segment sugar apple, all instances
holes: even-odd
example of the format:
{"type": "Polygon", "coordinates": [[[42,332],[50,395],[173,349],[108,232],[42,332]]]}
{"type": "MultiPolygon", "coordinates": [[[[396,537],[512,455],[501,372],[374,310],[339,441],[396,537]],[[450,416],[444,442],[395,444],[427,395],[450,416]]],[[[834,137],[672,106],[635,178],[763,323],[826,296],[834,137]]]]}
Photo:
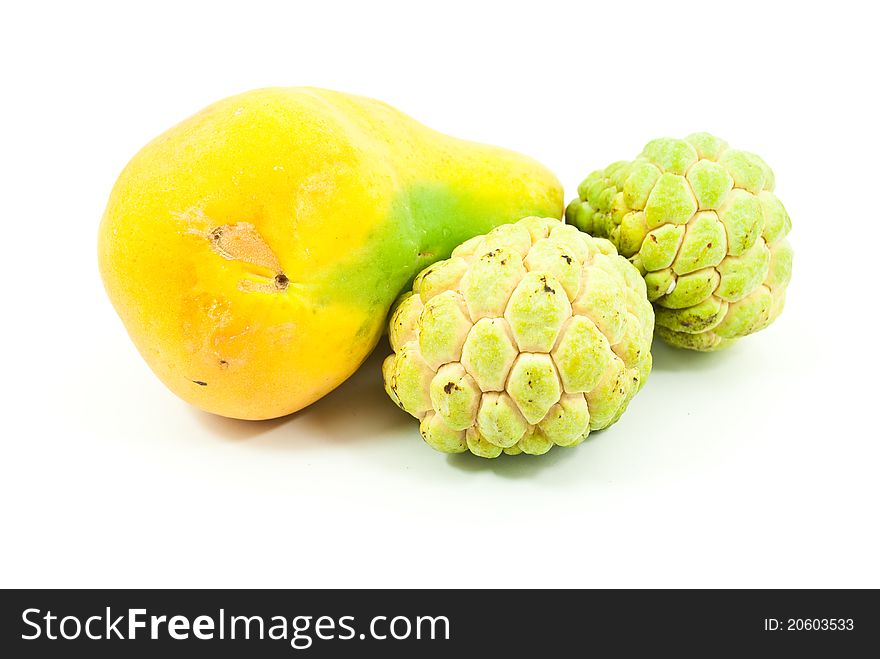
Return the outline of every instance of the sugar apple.
{"type": "Polygon", "coordinates": [[[412,291],[401,296],[390,316],[389,337],[393,352],[382,364],[386,392],[398,406],[421,421],[420,432],[430,446],[445,453],[470,452],[483,457],[496,457],[500,454],[545,454],[553,445],[576,446],[593,430],[603,429],[616,421],[649,375],[654,317],[641,276],[607,241],[589,236],[555,219],[530,217],[466,241],[453,251],[451,258],[428,267],[415,278],[412,291]]]}
{"type": "Polygon", "coordinates": [[[732,149],[722,140],[702,132],[683,139],[659,139],[649,142],[636,160],[616,162],[604,170],[592,172],[578,187],[579,197],[570,203],[565,214],[569,223],[592,235],[608,238],[644,275],[649,298],[655,305],[657,334],[671,345],[703,351],[715,350],[766,327],[781,313],[791,272],[792,250],[785,238],[791,227],[789,216],[774,192],[774,174],[764,161],[752,153],[732,149]]]}

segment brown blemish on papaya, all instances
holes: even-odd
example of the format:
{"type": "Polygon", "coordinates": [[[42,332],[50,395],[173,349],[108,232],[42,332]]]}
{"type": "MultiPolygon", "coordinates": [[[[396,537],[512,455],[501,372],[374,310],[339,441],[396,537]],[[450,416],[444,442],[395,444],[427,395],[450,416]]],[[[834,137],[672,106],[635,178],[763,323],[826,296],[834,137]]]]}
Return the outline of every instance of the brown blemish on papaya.
{"type": "Polygon", "coordinates": [[[199,380],[192,380],[193,383],[198,385],[201,386],[207,386],[207,382],[199,380]]]}
{"type": "Polygon", "coordinates": [[[291,283],[283,271],[276,255],[257,230],[255,226],[247,222],[239,222],[215,227],[208,232],[208,240],[213,251],[225,259],[239,261],[250,264],[274,273],[273,282],[263,282],[246,279],[239,280],[238,289],[247,292],[260,292],[267,293],[285,291],[291,283]]]}
{"type": "Polygon", "coordinates": [[[209,236],[212,249],[226,260],[238,260],[265,268],[277,273],[282,271],[278,258],[257,230],[255,226],[247,222],[240,222],[233,224],[221,225],[211,230],[209,236]]]}

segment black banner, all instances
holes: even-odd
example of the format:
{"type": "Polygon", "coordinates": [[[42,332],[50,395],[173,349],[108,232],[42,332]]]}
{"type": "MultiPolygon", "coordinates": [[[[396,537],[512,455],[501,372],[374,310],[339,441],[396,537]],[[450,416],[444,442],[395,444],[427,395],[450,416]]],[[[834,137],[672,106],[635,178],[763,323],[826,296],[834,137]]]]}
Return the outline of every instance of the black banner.
{"type": "Polygon", "coordinates": [[[461,651],[488,651],[494,656],[571,656],[612,650],[614,654],[646,650],[707,657],[738,650],[825,653],[829,656],[855,656],[851,652],[877,654],[880,607],[877,591],[807,590],[781,591],[735,590],[616,591],[292,590],[9,590],[0,592],[0,650],[3,657],[144,657],[243,656],[251,657],[398,656],[448,656],[461,651]]]}

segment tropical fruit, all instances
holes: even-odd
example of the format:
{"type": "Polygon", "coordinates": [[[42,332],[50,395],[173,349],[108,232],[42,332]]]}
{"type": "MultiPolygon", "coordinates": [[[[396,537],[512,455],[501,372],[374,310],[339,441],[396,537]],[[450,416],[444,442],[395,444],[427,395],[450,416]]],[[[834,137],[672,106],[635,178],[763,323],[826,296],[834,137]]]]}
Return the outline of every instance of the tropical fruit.
{"type": "Polygon", "coordinates": [[[620,161],[587,177],[578,188],[579,197],[570,203],[566,212],[567,221],[592,235],[606,237],[644,274],[649,297],[655,306],[657,334],[671,345],[704,351],[726,347],[742,337],[767,327],[782,311],[791,274],[792,250],[785,238],[792,226],[787,212],[773,192],[775,180],[772,170],[755,154],[730,148],[727,143],[704,132],[681,139],[658,139],[648,143],[639,157],[632,161],[620,161]]]}
{"type": "Polygon", "coordinates": [[[552,218],[529,217],[515,224],[500,226],[455,248],[451,258],[428,267],[414,281],[413,290],[402,295],[390,319],[389,335],[393,353],[383,363],[385,390],[397,405],[420,421],[421,436],[434,449],[452,453],[470,451],[485,458],[502,454],[543,454],[553,446],[576,446],[592,431],[608,427],[619,418],[650,372],[654,317],[641,274],[607,240],[591,237],[552,218]]]}
{"type": "Polygon", "coordinates": [[[272,88],[253,91],[212,104],[146,145],[125,168],[114,187],[99,230],[99,266],[106,290],[138,350],[160,379],[181,398],[209,412],[245,419],[265,419],[295,412],[330,391],[351,375],[378,342],[392,302],[422,268],[447,256],[461,241],[528,214],[562,216],[562,188],[553,174],[531,159],[502,149],[459,140],[437,133],[379,101],[320,89],[272,88]]]}

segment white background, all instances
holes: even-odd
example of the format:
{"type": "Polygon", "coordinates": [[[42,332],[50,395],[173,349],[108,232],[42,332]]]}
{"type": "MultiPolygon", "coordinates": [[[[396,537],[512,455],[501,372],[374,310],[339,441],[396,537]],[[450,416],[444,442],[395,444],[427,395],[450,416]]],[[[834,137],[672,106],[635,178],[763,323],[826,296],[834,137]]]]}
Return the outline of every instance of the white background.
{"type": "Polygon", "coordinates": [[[15,4],[0,15],[2,236],[2,457],[0,461],[0,586],[620,586],[880,587],[877,287],[878,166],[877,17],[870,3],[670,2],[532,3],[267,3],[228,3],[15,4]],[[442,132],[525,151],[555,169],[571,198],[578,182],[592,170],[637,154],[648,139],[708,130],[763,156],[777,173],[777,191],[793,218],[794,272],[786,311],[771,328],[718,355],[677,352],[655,343],[655,372],[620,422],[576,449],[491,461],[435,453],[420,440],[416,423],[385,398],[376,355],[338,391],[291,418],[259,423],[231,421],[198,412],[168,393],[138,356],[104,294],[96,266],[96,231],[111,185],[126,162],[146,141],[217,98],[266,85],[315,85],[379,97],[442,132]]]}

